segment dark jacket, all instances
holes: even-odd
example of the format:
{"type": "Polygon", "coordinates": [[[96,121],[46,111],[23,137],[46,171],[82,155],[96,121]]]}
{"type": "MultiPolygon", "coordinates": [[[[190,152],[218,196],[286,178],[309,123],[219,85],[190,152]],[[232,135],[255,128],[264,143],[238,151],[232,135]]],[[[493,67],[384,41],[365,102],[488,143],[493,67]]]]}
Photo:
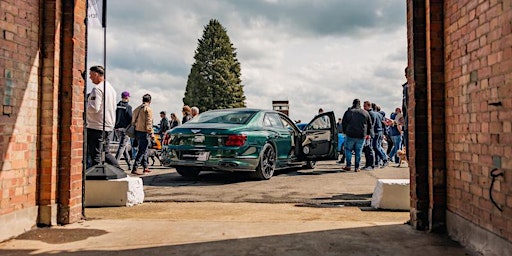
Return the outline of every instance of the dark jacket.
{"type": "Polygon", "coordinates": [[[186,114],[188,115],[183,116],[182,120],[182,124],[184,124],[188,121],[192,119],[194,117],[190,114],[186,114]]]}
{"type": "Polygon", "coordinates": [[[177,126],[179,126],[179,121],[177,120],[172,119],[169,121],[170,129],[171,129],[177,126]]]}
{"type": "Polygon", "coordinates": [[[346,136],[352,138],[365,138],[365,136],[371,134],[371,119],[367,111],[360,108],[351,108],[345,112],[342,120],[342,124],[343,130],[346,136]]]}
{"type": "Polygon", "coordinates": [[[129,104],[128,102],[121,101],[117,104],[116,113],[116,118],[115,129],[122,128],[126,128],[131,122],[133,113],[132,112],[132,108],[129,104]]]}
{"type": "Polygon", "coordinates": [[[371,116],[372,114],[375,120],[374,126],[373,126],[375,134],[377,134],[384,131],[384,123],[383,125],[384,118],[381,114],[375,111],[371,110],[369,112],[371,116]]]}
{"type": "Polygon", "coordinates": [[[165,117],[161,119],[160,124],[160,129],[159,134],[163,134],[168,130],[170,129],[169,119],[168,121],[167,117],[165,117]]]}
{"type": "Polygon", "coordinates": [[[370,135],[372,138],[375,137],[375,127],[377,120],[377,115],[379,116],[381,115],[375,112],[370,109],[371,110],[367,111],[370,117],[371,123],[370,131],[370,135]]]}
{"type": "Polygon", "coordinates": [[[404,130],[408,130],[408,119],[407,115],[408,103],[408,84],[407,82],[402,85],[403,89],[403,93],[402,108],[402,113],[404,117],[405,121],[405,123],[404,130]]]}

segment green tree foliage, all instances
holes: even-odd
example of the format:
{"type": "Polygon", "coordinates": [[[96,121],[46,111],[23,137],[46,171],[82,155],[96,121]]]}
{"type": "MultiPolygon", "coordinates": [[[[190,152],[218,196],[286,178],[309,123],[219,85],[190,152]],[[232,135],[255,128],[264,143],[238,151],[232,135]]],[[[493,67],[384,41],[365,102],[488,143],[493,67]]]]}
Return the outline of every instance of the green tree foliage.
{"type": "Polygon", "coordinates": [[[198,46],[194,55],[195,62],[192,66],[188,79],[185,94],[183,101],[185,105],[193,106],[197,106],[201,112],[213,109],[219,109],[245,107],[245,97],[241,80],[241,69],[240,64],[237,59],[235,49],[228,36],[225,28],[217,20],[212,19],[204,29],[202,38],[198,40],[198,46]]]}

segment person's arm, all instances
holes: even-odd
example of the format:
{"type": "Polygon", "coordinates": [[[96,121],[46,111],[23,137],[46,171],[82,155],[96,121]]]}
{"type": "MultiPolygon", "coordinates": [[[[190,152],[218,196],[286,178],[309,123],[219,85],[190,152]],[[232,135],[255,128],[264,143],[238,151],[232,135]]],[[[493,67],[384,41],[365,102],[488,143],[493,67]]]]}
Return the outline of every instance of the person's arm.
{"type": "Polygon", "coordinates": [[[145,122],[146,126],[146,132],[150,134],[151,134],[152,138],[154,136],[153,131],[153,127],[152,113],[152,109],[151,109],[147,107],[145,109],[146,114],[145,118],[146,118],[145,122]]]}
{"type": "Polygon", "coordinates": [[[371,133],[371,129],[373,129],[372,125],[372,121],[369,114],[367,114],[366,117],[366,136],[369,137],[371,133]]]}
{"type": "Polygon", "coordinates": [[[98,113],[100,111],[102,103],[102,92],[97,88],[93,88],[89,96],[88,101],[87,107],[87,111],[98,113]]]}
{"type": "Polygon", "coordinates": [[[343,133],[345,133],[347,129],[348,123],[348,111],[346,111],[343,116],[342,121],[342,129],[343,133]]]}
{"type": "Polygon", "coordinates": [[[132,107],[129,105],[127,105],[126,110],[126,114],[129,119],[132,120],[133,114],[132,107]]]}
{"type": "Polygon", "coordinates": [[[170,124],[168,119],[166,117],[164,120],[164,126],[166,128],[162,130],[162,133],[164,133],[168,130],[170,129],[170,124]]]}

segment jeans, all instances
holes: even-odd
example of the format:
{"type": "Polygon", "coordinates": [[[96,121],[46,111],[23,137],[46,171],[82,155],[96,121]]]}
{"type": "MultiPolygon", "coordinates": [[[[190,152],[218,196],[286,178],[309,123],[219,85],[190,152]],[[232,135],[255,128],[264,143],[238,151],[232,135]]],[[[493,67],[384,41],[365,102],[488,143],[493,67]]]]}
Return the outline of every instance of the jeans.
{"type": "Polygon", "coordinates": [[[138,147],[137,154],[135,160],[133,164],[133,170],[136,170],[139,162],[145,170],[148,166],[148,158],[147,153],[148,147],[150,143],[150,136],[151,135],[146,132],[135,131],[135,135],[138,142],[138,147]]]}
{"type": "Polygon", "coordinates": [[[400,147],[401,147],[402,137],[401,135],[394,135],[396,136],[391,136],[391,138],[393,142],[393,147],[389,155],[390,159],[391,159],[395,158],[395,162],[399,163],[396,157],[396,154],[400,147]]]}
{"type": "Polygon", "coordinates": [[[103,134],[102,130],[99,130],[87,128],[87,153],[88,159],[86,167],[88,168],[102,163],[101,157],[102,153],[101,148],[105,154],[105,162],[116,167],[120,168],[120,167],[116,159],[111,155],[109,151],[110,137],[112,133],[111,131],[106,131],[104,136],[105,140],[105,143],[103,143],[102,138],[102,134],[103,134]]]}
{"type": "Polygon", "coordinates": [[[381,132],[376,133],[374,138],[372,142],[372,146],[375,152],[375,155],[376,165],[380,163],[381,159],[383,164],[384,163],[387,161],[387,156],[382,146],[382,141],[384,137],[382,130],[381,132]]]}
{"type": "Polygon", "coordinates": [[[371,139],[366,139],[363,147],[363,151],[365,156],[366,163],[365,161],[365,167],[375,167],[375,154],[372,145],[372,141],[375,139],[373,139],[369,138],[371,139]]]}
{"type": "Polygon", "coordinates": [[[347,136],[344,143],[345,149],[346,165],[347,167],[351,167],[352,150],[354,150],[355,154],[355,168],[359,168],[362,151],[365,140],[364,138],[351,138],[347,136]]]}
{"type": "Polygon", "coordinates": [[[130,152],[128,149],[128,144],[130,140],[130,138],[126,135],[124,127],[119,129],[116,129],[115,132],[116,135],[119,140],[119,146],[115,157],[118,163],[122,155],[124,158],[128,166],[130,166],[131,156],[130,152]]]}

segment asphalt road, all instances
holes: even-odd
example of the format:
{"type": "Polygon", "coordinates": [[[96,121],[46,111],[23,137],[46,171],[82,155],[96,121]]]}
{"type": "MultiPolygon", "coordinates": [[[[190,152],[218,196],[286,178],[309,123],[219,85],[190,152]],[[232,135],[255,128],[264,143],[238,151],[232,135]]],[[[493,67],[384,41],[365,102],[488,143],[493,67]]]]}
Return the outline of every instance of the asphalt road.
{"type": "Polygon", "coordinates": [[[314,170],[289,170],[277,171],[270,180],[253,180],[245,173],[226,173],[212,172],[202,173],[196,178],[185,178],[176,173],[174,169],[156,166],[152,166],[153,174],[142,176],[145,188],[145,201],[150,202],[227,202],[288,203],[297,203],[324,206],[346,205],[355,206],[369,206],[374,187],[377,179],[409,179],[409,172],[407,167],[388,167],[371,171],[351,172],[341,172],[341,166],[334,161],[324,161],[318,163],[314,170]]]}

